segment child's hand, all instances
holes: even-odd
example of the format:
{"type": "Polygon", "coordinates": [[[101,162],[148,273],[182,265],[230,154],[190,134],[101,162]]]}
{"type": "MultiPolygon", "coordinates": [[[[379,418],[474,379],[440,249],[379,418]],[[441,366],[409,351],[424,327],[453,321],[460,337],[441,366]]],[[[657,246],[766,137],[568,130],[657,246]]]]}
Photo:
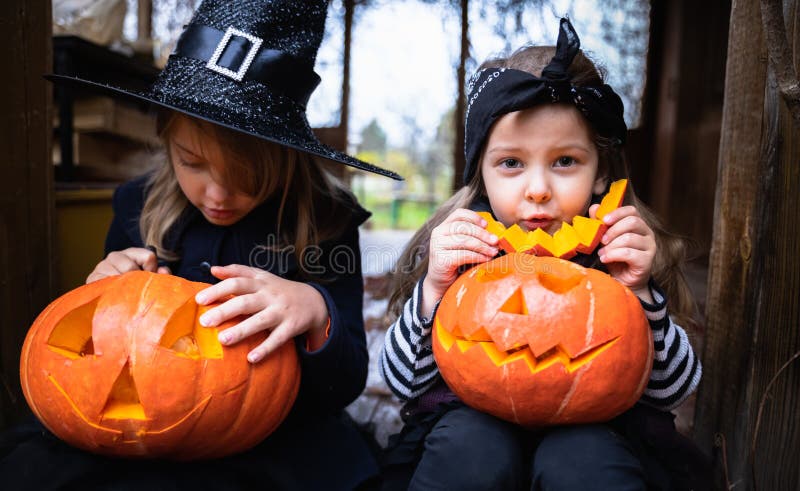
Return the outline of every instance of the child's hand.
{"type": "Polygon", "coordinates": [[[108,276],[112,276],[122,274],[126,272],[141,270],[169,274],[170,270],[166,266],[157,267],[157,256],[150,249],[133,247],[120,251],[114,251],[108,254],[106,258],[96,265],[94,269],[86,279],[87,284],[108,276]]]}
{"type": "Polygon", "coordinates": [[[467,209],[456,209],[444,221],[432,230],[429,251],[429,261],[427,274],[423,283],[423,312],[430,312],[435,302],[442,297],[447,289],[458,278],[458,268],[465,264],[475,264],[489,261],[498,254],[498,238],[484,229],[487,224],[485,220],[475,212],[467,209]]]}
{"type": "Polygon", "coordinates": [[[328,317],[327,307],[321,294],[314,288],[304,283],[288,280],[260,269],[239,265],[230,265],[225,267],[213,266],[210,273],[223,281],[199,292],[195,298],[198,303],[204,305],[219,301],[230,295],[234,297],[211,309],[201,316],[200,323],[208,328],[240,316],[246,316],[246,319],[220,333],[219,340],[224,345],[232,345],[251,335],[266,329],[269,333],[267,339],[248,354],[248,360],[252,363],[258,362],[284,343],[301,334],[307,333],[310,350],[318,349],[324,343],[328,317]]]}
{"type": "MultiPolygon", "coordinates": [[[[642,218],[634,206],[625,206],[609,212],[602,220],[609,227],[601,239],[603,246],[597,251],[601,262],[607,265],[610,275],[627,287],[641,299],[649,303],[653,302],[648,286],[649,280],[656,251],[656,244],[654,232],[642,218]]],[[[590,217],[594,218],[598,205],[593,205],[590,209],[590,217]]]]}

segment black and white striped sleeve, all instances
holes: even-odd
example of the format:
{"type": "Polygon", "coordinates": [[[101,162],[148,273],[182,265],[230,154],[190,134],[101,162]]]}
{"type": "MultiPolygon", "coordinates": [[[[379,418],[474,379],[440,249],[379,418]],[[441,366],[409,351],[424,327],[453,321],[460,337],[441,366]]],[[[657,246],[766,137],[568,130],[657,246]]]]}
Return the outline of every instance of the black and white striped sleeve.
{"type": "Polygon", "coordinates": [[[651,283],[651,291],[656,304],[642,303],[653,334],[655,348],[653,366],[650,378],[641,400],[650,405],[666,411],[676,408],[693,392],[697,389],[702,373],[702,367],[690,343],[686,332],[667,315],[666,300],[662,291],[651,283]]]}
{"type": "Polygon", "coordinates": [[[419,311],[422,301],[422,279],[415,286],[412,295],[405,304],[401,316],[388,328],[380,355],[379,366],[380,374],[394,394],[402,400],[410,400],[418,397],[434,384],[439,372],[433,356],[431,341],[431,330],[436,310],[435,308],[429,319],[423,318],[419,311]]]}

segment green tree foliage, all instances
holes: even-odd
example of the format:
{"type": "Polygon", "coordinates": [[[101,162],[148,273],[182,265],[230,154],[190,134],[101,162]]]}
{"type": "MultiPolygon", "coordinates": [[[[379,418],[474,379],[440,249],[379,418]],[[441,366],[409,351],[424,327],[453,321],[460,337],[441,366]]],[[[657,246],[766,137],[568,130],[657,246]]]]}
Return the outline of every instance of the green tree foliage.
{"type": "Polygon", "coordinates": [[[358,152],[375,152],[379,154],[383,154],[386,152],[387,144],[387,135],[375,118],[373,118],[368,125],[363,128],[360,134],[361,138],[361,141],[358,146],[358,152]]]}

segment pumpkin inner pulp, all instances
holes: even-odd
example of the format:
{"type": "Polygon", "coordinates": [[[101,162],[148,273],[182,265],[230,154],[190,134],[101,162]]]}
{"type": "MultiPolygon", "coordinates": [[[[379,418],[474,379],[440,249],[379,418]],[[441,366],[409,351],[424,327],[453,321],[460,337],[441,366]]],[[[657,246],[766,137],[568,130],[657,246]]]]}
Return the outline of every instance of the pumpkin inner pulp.
{"type": "Polygon", "coordinates": [[[223,359],[222,345],[218,341],[218,329],[211,327],[203,327],[198,320],[201,313],[198,305],[193,299],[188,301],[174,312],[166,326],[161,340],[160,345],[174,351],[179,356],[195,359],[205,358],[210,359],[223,359]]]}
{"type": "Polygon", "coordinates": [[[85,356],[94,354],[91,329],[93,316],[96,309],[99,298],[73,310],[62,318],[60,322],[54,327],[47,341],[48,348],[70,359],[78,359],[85,356]]]}

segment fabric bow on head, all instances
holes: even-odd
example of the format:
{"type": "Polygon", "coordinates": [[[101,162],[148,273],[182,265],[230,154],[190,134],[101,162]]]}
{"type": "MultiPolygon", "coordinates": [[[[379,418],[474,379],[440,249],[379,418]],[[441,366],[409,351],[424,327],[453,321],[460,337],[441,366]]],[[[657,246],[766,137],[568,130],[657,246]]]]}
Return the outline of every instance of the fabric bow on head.
{"type": "Polygon", "coordinates": [[[527,72],[508,68],[489,68],[478,71],[470,81],[468,89],[469,96],[465,116],[465,150],[466,164],[464,172],[464,184],[468,184],[476,172],[479,157],[490,129],[496,120],[505,114],[529,108],[542,103],[573,103],[588,120],[597,133],[603,136],[617,139],[620,144],[625,142],[627,130],[623,115],[624,111],[622,101],[609,85],[589,86],[576,86],[572,84],[568,70],[580,48],[580,40],[569,20],[562,17],[555,55],[550,62],[542,71],[542,77],[537,77],[527,72]]]}

